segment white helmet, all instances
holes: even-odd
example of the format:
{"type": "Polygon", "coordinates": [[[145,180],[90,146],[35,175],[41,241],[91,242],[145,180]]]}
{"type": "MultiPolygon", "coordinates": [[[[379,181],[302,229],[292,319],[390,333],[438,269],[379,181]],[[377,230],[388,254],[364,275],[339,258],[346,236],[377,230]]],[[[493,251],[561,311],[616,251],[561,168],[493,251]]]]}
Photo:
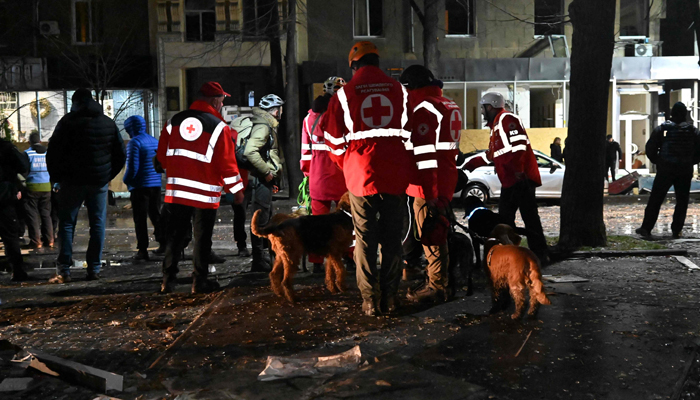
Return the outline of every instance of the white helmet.
{"type": "Polygon", "coordinates": [[[346,81],[342,77],[332,76],[325,81],[323,85],[325,93],[333,94],[341,88],[346,85],[346,81]]]}
{"type": "Polygon", "coordinates": [[[278,96],[274,94],[269,94],[262,97],[259,102],[259,107],[263,109],[268,109],[270,108],[282,106],[285,102],[278,96]]]}
{"type": "Polygon", "coordinates": [[[496,92],[489,92],[484,94],[480,101],[480,105],[490,105],[495,108],[505,108],[505,99],[500,93],[496,92]]]}

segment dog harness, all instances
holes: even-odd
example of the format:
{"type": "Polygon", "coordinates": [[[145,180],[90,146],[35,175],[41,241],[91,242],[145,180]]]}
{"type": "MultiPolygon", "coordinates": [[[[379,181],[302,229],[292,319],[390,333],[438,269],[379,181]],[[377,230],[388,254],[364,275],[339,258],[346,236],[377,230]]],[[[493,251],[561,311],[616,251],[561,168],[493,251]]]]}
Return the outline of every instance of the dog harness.
{"type": "Polygon", "coordinates": [[[473,216],[476,211],[483,210],[487,210],[487,208],[483,207],[478,207],[476,208],[470,212],[470,213],[467,217],[468,220],[473,216]]]}

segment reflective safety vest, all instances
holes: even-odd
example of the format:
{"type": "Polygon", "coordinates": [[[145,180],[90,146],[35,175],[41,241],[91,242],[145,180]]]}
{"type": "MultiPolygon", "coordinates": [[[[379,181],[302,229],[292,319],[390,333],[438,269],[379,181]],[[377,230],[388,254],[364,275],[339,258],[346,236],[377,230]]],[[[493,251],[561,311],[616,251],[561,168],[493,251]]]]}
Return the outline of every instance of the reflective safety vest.
{"type": "Polygon", "coordinates": [[[303,121],[301,134],[302,138],[300,167],[303,173],[309,177],[309,190],[312,199],[322,201],[338,201],[347,190],[343,173],[330,158],[330,148],[325,142],[320,120],[325,114],[317,113],[310,109],[307,116],[303,121]]]}
{"type": "Polygon", "coordinates": [[[236,193],[244,188],[235,159],[235,150],[231,130],[218,113],[209,104],[202,101],[197,101],[187,110],[176,114],[161,132],[157,153],[158,158],[166,172],[167,178],[165,202],[185,205],[205,209],[214,209],[218,208],[222,190],[236,193]]]}
{"type": "Polygon", "coordinates": [[[490,136],[489,149],[478,157],[472,158],[463,168],[471,170],[486,165],[491,161],[494,163],[495,169],[503,188],[511,187],[520,180],[528,179],[534,182],[537,186],[541,186],[541,180],[535,155],[532,150],[528,136],[519,118],[513,114],[502,110],[494,119],[490,136]]]}
{"type": "Polygon", "coordinates": [[[411,178],[413,167],[413,154],[406,149],[405,143],[411,139],[410,125],[413,112],[408,103],[408,92],[400,83],[389,77],[380,69],[374,66],[366,66],[359,69],[350,81],[333,96],[325,115],[321,122],[326,144],[329,146],[331,158],[343,171],[347,188],[354,196],[367,196],[381,193],[397,195],[404,194],[411,178]]]}
{"type": "Polygon", "coordinates": [[[407,195],[430,200],[439,196],[451,200],[457,183],[458,175],[456,163],[462,126],[462,118],[459,107],[452,101],[442,96],[442,90],[438,87],[432,85],[410,91],[408,96],[413,108],[412,140],[407,146],[413,151],[417,169],[415,177],[407,191],[407,195]]]}

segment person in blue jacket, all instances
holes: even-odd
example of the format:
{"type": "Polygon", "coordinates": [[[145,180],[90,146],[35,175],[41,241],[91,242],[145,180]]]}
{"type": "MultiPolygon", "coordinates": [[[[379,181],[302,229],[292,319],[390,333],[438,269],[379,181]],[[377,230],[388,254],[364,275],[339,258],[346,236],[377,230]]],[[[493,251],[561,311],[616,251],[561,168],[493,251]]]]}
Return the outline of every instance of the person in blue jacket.
{"type": "Polygon", "coordinates": [[[135,115],[128,118],[124,123],[124,127],[131,139],[127,146],[127,154],[126,169],[123,180],[129,189],[137,240],[137,247],[138,251],[134,259],[138,261],[149,260],[148,248],[149,242],[147,222],[148,215],[154,227],[154,235],[160,246],[164,245],[159,227],[161,195],[161,174],[155,171],[153,161],[158,145],[158,140],[148,134],[146,128],[146,123],[143,117],[135,115]]]}

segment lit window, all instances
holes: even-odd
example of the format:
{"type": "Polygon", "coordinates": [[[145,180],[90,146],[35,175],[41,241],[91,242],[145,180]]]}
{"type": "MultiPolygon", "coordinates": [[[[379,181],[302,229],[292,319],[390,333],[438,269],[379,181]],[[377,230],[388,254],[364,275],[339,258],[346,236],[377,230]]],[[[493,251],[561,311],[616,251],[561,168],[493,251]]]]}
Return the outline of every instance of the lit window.
{"type": "Polygon", "coordinates": [[[354,30],[354,37],[377,36],[383,36],[383,15],[382,0],[354,0],[353,4],[354,30]]]}
{"type": "Polygon", "coordinates": [[[649,25],[648,20],[648,9],[649,7],[648,0],[620,0],[620,37],[629,37],[644,38],[648,36],[648,29],[649,25]]]}
{"type": "Polygon", "coordinates": [[[535,0],[535,36],[546,35],[564,35],[564,26],[563,22],[564,14],[564,9],[563,0],[535,0]]]}
{"type": "Polygon", "coordinates": [[[73,30],[73,42],[76,44],[88,44],[99,43],[102,37],[102,23],[103,19],[102,12],[102,2],[99,0],[72,0],[73,30]]]}
{"type": "Polygon", "coordinates": [[[474,0],[446,0],[445,11],[446,35],[475,35],[474,10],[474,0]]]}
{"type": "Polygon", "coordinates": [[[215,0],[186,0],[185,7],[186,41],[214,41],[216,29],[215,0]]]}

